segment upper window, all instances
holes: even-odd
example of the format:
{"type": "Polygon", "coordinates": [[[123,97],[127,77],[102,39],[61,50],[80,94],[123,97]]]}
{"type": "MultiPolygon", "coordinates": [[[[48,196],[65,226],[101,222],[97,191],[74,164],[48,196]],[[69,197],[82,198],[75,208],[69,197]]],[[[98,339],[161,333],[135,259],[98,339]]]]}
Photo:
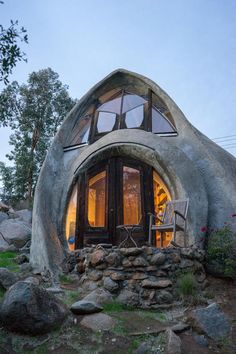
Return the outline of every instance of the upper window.
{"type": "Polygon", "coordinates": [[[105,103],[104,100],[104,94],[98,101],[84,116],[80,117],[78,122],[72,130],[72,135],[68,141],[67,148],[69,149],[74,146],[83,145],[87,143],[92,143],[111,131],[121,129],[141,129],[161,135],[178,135],[170,114],[167,107],[161,99],[150,90],[149,90],[147,94],[142,96],[122,90],[113,92],[113,96],[105,95],[105,103]]]}
{"type": "Polygon", "coordinates": [[[91,116],[86,116],[80,118],[78,123],[74,128],[72,131],[70,142],[70,145],[81,144],[87,143],[88,141],[89,134],[92,118],[91,116]]]}
{"type": "Polygon", "coordinates": [[[137,107],[136,107],[127,112],[126,111],[125,119],[125,123],[127,128],[139,128],[141,125],[143,121],[144,117],[144,106],[142,105],[137,107]]]}
{"type": "Polygon", "coordinates": [[[116,120],[116,114],[108,112],[104,112],[102,111],[98,113],[97,126],[98,133],[108,132],[112,130],[113,130],[116,120]]]}

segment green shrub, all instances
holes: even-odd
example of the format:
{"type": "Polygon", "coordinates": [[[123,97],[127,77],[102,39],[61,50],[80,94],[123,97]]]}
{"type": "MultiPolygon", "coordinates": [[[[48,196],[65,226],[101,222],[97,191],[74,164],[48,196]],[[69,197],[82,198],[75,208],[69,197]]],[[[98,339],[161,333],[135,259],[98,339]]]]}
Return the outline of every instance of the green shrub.
{"type": "Polygon", "coordinates": [[[59,275],[59,280],[61,284],[67,284],[65,285],[73,284],[74,280],[70,275],[62,274],[59,275]]]}
{"type": "Polygon", "coordinates": [[[183,297],[190,296],[194,296],[196,293],[197,287],[197,283],[195,278],[193,274],[191,273],[186,273],[182,275],[181,275],[178,280],[177,283],[177,290],[180,296],[183,297]]]}
{"type": "Polygon", "coordinates": [[[213,272],[215,271],[216,275],[221,275],[227,277],[236,278],[236,233],[231,229],[230,225],[226,224],[223,228],[212,232],[208,235],[207,254],[207,261],[211,268],[213,268],[213,272]]]}
{"type": "Polygon", "coordinates": [[[16,252],[4,251],[5,252],[0,252],[0,267],[6,268],[12,271],[17,272],[19,269],[19,267],[14,260],[14,259],[17,255],[17,253],[16,252]]]}

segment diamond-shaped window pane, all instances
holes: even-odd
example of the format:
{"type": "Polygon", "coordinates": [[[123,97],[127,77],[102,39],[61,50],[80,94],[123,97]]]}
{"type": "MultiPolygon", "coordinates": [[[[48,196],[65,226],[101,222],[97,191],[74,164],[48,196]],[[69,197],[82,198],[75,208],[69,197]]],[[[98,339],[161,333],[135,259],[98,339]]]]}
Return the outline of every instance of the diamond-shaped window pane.
{"type": "Polygon", "coordinates": [[[115,124],[116,120],[116,115],[115,113],[103,112],[99,112],[97,124],[97,127],[98,133],[107,132],[112,131],[115,124]]]}
{"type": "Polygon", "coordinates": [[[143,121],[144,115],[144,106],[142,105],[140,106],[135,108],[131,110],[126,113],[125,121],[126,125],[127,128],[131,128],[140,127],[143,121]]]}
{"type": "Polygon", "coordinates": [[[175,131],[168,121],[159,113],[156,109],[152,108],[152,132],[155,133],[171,133],[175,132],[175,131]]]}
{"type": "Polygon", "coordinates": [[[121,97],[117,97],[119,98],[114,99],[103,104],[96,110],[100,111],[110,112],[113,113],[120,114],[121,104],[121,97]]]}
{"type": "Polygon", "coordinates": [[[145,99],[137,95],[131,94],[126,94],[123,98],[123,102],[122,113],[124,113],[131,110],[132,109],[145,103],[146,102],[148,102],[145,99]]]}

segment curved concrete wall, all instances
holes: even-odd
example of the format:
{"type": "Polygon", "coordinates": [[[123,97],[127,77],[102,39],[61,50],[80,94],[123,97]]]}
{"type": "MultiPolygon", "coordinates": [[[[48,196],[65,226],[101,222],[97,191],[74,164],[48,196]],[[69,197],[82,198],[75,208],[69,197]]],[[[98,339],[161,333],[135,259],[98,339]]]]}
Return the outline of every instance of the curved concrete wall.
{"type": "Polygon", "coordinates": [[[221,227],[228,216],[236,212],[236,159],[211,141],[190,124],[177,106],[163,90],[150,80],[139,75],[122,70],[117,70],[99,83],[84,96],[67,116],[54,140],[40,173],[35,195],[33,215],[33,229],[31,251],[31,260],[32,266],[41,272],[46,269],[56,272],[60,267],[68,250],[64,234],[65,213],[69,195],[78,173],[95,163],[109,156],[129,156],[140,160],[152,166],[161,175],[168,187],[173,198],[183,198],[188,197],[190,201],[188,221],[188,227],[189,243],[198,242],[201,236],[200,229],[203,225],[213,228],[221,227]],[[164,101],[174,119],[178,134],[176,137],[160,137],[152,133],[136,129],[129,129],[113,131],[92,144],[72,151],[64,152],[63,147],[78,117],[83,114],[94,99],[113,87],[121,85],[132,88],[149,87],[164,101]]]}

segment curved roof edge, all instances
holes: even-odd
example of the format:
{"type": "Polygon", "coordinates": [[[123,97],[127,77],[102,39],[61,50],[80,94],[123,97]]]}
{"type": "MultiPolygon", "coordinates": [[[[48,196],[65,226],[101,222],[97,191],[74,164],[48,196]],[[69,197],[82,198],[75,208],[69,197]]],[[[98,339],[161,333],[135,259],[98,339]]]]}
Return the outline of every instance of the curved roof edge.
{"type": "Polygon", "coordinates": [[[107,83],[114,80],[116,76],[123,75],[128,77],[129,76],[138,80],[139,80],[152,89],[154,93],[162,99],[170,110],[170,105],[175,107],[181,114],[183,119],[185,119],[188,123],[188,121],[184,114],[174,100],[169,96],[167,92],[160,87],[157,83],[145,76],[122,68],[118,68],[110,73],[98,82],[93,86],[83,95],[72,109],[65,118],[63,124],[72,113],[77,113],[77,110],[86,103],[88,99],[92,97],[100,87],[104,86],[107,83]]]}

